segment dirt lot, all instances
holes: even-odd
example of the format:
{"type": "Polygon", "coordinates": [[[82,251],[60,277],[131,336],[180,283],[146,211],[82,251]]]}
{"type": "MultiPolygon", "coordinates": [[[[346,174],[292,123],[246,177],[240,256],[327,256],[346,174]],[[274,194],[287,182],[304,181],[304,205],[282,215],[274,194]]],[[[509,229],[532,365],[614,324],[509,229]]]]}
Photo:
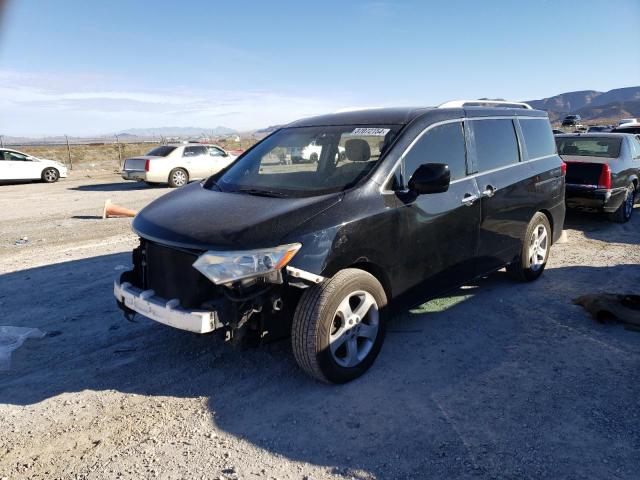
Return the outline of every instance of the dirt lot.
{"type": "Polygon", "coordinates": [[[627,225],[611,224],[599,217],[570,215],[567,222],[568,242],[554,246],[547,272],[534,284],[517,284],[500,272],[395,318],[376,366],[361,379],[341,387],[318,384],[298,371],[286,340],[258,350],[234,351],[215,335],[198,336],[165,327],[140,317],[136,324],[123,320],[111,295],[112,280],[129,262],[128,252],[135,243],[129,219],[99,220],[105,198],[138,209],[168,190],[121,182],[115,174],[77,173],[55,185],[33,184],[0,186],[0,325],[36,327],[47,333],[43,339],[31,339],[14,352],[10,369],[0,373],[0,478],[279,478],[394,478],[638,478],[640,464],[640,333],[593,322],[571,299],[586,292],[640,292],[640,210],[627,225]]]}

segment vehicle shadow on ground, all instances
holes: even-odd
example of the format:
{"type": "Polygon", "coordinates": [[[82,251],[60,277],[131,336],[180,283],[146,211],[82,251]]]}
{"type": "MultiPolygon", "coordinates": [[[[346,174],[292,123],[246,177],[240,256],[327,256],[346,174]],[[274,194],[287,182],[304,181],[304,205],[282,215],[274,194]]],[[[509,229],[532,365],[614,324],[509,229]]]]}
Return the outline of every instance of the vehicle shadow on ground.
{"type": "Polygon", "coordinates": [[[601,213],[596,213],[584,212],[573,210],[567,210],[564,226],[565,229],[572,229],[582,231],[587,238],[608,242],[635,244],[640,244],[640,205],[636,205],[632,217],[627,223],[621,224],[610,221],[608,215],[601,213]]]}
{"type": "Polygon", "coordinates": [[[286,340],[259,349],[243,351],[230,349],[217,335],[199,336],[165,327],[140,317],[135,324],[123,320],[110,293],[118,265],[129,263],[129,254],[113,254],[0,275],[0,303],[5,313],[3,324],[38,328],[51,334],[40,340],[29,340],[14,353],[11,371],[0,372],[0,404],[31,405],[66,392],[114,390],[148,396],[207,397],[215,426],[266,451],[291,459],[327,467],[334,475],[355,478],[465,478],[474,476],[558,478],[569,477],[605,478],[614,475],[630,479],[638,466],[639,417],[629,413],[640,394],[640,335],[615,325],[599,325],[570,301],[580,294],[621,289],[616,279],[625,278],[625,285],[640,285],[640,271],[635,264],[610,267],[572,267],[549,269],[540,280],[531,284],[516,283],[501,271],[393,319],[383,350],[374,367],[362,378],[343,386],[324,385],[307,377],[297,368],[286,340]]]}
{"type": "Polygon", "coordinates": [[[169,188],[165,185],[150,185],[143,182],[123,182],[119,183],[108,183],[100,184],[82,185],[74,187],[70,187],[69,190],[82,191],[97,191],[101,192],[120,191],[129,191],[150,189],[159,188],[169,188]]]}

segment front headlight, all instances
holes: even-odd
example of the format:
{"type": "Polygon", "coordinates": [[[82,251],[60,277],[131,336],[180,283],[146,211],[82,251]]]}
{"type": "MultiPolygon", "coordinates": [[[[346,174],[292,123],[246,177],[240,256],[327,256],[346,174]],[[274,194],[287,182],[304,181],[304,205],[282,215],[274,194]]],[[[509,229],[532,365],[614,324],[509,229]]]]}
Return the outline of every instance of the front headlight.
{"type": "Polygon", "coordinates": [[[222,252],[208,251],[203,254],[194,262],[193,266],[216,285],[224,284],[257,276],[265,275],[279,270],[285,267],[301,247],[300,242],[267,249],[263,249],[229,252],[222,252]]]}

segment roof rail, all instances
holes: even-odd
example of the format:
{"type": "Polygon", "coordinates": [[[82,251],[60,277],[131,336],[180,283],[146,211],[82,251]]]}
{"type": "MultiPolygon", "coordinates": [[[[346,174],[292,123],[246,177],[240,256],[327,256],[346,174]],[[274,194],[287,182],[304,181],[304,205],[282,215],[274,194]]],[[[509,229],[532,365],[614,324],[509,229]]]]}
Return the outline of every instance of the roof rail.
{"type": "Polygon", "coordinates": [[[452,108],[475,107],[483,106],[488,107],[512,108],[533,109],[529,104],[520,102],[515,102],[495,100],[456,100],[452,101],[446,102],[438,106],[438,108],[452,108]]]}

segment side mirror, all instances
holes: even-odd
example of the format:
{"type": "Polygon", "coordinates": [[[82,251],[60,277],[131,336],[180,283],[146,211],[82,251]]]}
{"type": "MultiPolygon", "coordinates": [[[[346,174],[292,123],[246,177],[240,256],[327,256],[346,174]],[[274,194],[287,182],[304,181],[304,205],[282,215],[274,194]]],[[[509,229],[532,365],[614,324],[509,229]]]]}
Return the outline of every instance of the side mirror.
{"type": "Polygon", "coordinates": [[[425,194],[447,192],[450,182],[450,171],[447,164],[435,163],[426,163],[417,168],[408,183],[409,189],[419,194],[425,194]]]}

